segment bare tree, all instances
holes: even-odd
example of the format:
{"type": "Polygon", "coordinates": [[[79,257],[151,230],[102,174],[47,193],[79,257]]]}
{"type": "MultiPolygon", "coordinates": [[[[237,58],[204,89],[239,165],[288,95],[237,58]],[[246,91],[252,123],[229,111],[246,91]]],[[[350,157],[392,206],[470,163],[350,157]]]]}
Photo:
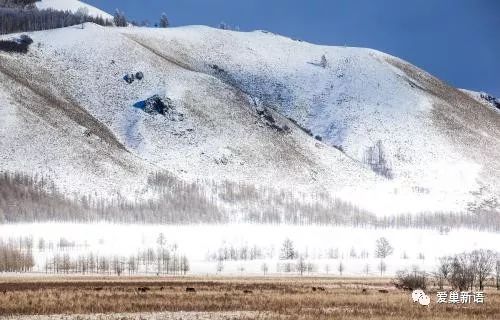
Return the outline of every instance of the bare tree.
{"type": "Polygon", "coordinates": [[[130,275],[136,273],[138,268],[135,256],[130,256],[127,263],[127,267],[129,274],[130,275]]]}
{"type": "Polygon", "coordinates": [[[376,246],[375,255],[377,258],[384,259],[391,255],[394,251],[393,247],[391,245],[388,240],[384,237],[382,237],[376,240],[376,246]]]}
{"type": "Polygon", "coordinates": [[[264,276],[266,276],[269,270],[269,268],[267,264],[267,263],[264,262],[261,266],[261,271],[263,272],[264,276]]]}
{"type": "Polygon", "coordinates": [[[302,277],[305,271],[307,271],[307,264],[303,256],[301,255],[298,259],[296,266],[297,271],[299,272],[302,277]]]}
{"type": "Polygon", "coordinates": [[[222,272],[224,269],[224,262],[223,260],[219,258],[219,260],[217,262],[216,266],[216,270],[218,274],[222,272]]]}
{"type": "Polygon", "coordinates": [[[451,265],[451,272],[449,277],[449,281],[453,288],[457,288],[458,290],[463,291],[473,288],[474,280],[474,266],[470,254],[463,253],[453,257],[451,265]]]}
{"type": "Polygon", "coordinates": [[[365,152],[363,162],[367,165],[376,173],[389,179],[393,179],[393,172],[383,145],[382,141],[378,140],[375,145],[368,148],[365,152]]]}
{"type": "Polygon", "coordinates": [[[379,266],[377,266],[381,276],[383,276],[383,275],[387,269],[387,267],[386,263],[382,260],[380,260],[379,264],[377,265],[379,266]]]}
{"type": "Polygon", "coordinates": [[[89,15],[89,11],[88,8],[84,7],[81,7],[77,10],[76,15],[79,19],[81,24],[81,28],[84,29],[85,18],[89,15]]]}
{"type": "Polygon", "coordinates": [[[190,265],[189,261],[186,256],[182,256],[181,261],[181,270],[184,275],[186,275],[190,270],[190,265]]]}
{"type": "Polygon", "coordinates": [[[471,258],[476,277],[477,277],[478,284],[480,291],[484,290],[484,282],[490,275],[493,271],[495,266],[495,262],[496,254],[489,250],[474,250],[471,254],[471,258]]]}
{"type": "Polygon", "coordinates": [[[496,274],[496,286],[497,290],[500,290],[500,254],[497,254],[496,264],[495,268],[496,274]]]}
{"type": "Polygon", "coordinates": [[[345,269],[345,267],[342,261],[340,261],[338,266],[337,269],[340,275],[341,276],[342,276],[345,269]]]}
{"type": "Polygon", "coordinates": [[[293,260],[297,258],[297,254],[295,250],[293,242],[288,238],[283,242],[281,249],[280,259],[283,260],[293,260]]]}
{"type": "Polygon", "coordinates": [[[366,276],[367,275],[370,273],[370,264],[366,264],[363,269],[363,270],[366,276]]]}
{"type": "Polygon", "coordinates": [[[385,262],[384,261],[385,258],[389,256],[395,251],[389,242],[385,237],[382,237],[376,240],[376,247],[375,254],[376,258],[382,259],[378,265],[378,269],[380,272],[381,276],[383,275],[386,270],[387,266],[385,262]]]}
{"type": "Polygon", "coordinates": [[[439,289],[443,289],[445,281],[447,281],[449,277],[452,270],[452,262],[453,262],[452,258],[448,257],[441,257],[439,261],[439,265],[435,273],[434,274],[438,282],[439,289]]]}

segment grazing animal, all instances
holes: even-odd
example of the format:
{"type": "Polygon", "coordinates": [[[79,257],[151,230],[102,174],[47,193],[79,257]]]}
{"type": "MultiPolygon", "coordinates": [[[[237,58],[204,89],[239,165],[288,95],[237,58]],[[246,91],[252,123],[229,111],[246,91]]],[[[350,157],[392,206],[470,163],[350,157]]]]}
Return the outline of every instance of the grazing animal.
{"type": "Polygon", "coordinates": [[[253,291],[251,290],[244,290],[243,292],[246,294],[253,294],[253,291]]]}
{"type": "Polygon", "coordinates": [[[196,291],[196,289],[191,287],[187,287],[189,288],[186,288],[186,292],[188,292],[195,293],[196,291]]]}
{"type": "Polygon", "coordinates": [[[163,291],[164,289],[163,285],[161,288],[160,286],[160,291],[163,291]]]}
{"type": "Polygon", "coordinates": [[[138,290],[140,292],[145,293],[151,290],[149,289],[151,288],[145,287],[139,287],[138,290]]]}
{"type": "Polygon", "coordinates": [[[316,287],[312,287],[312,291],[315,291],[313,292],[317,291],[317,288],[316,287]]]}
{"type": "Polygon", "coordinates": [[[363,288],[362,291],[363,294],[367,294],[368,292],[369,291],[365,288],[363,288]]]}
{"type": "Polygon", "coordinates": [[[385,294],[389,293],[389,291],[385,289],[381,289],[377,291],[380,293],[384,293],[385,294]]]}
{"type": "Polygon", "coordinates": [[[93,291],[101,291],[105,288],[101,287],[97,287],[93,289],[95,290],[93,291]]]}
{"type": "Polygon", "coordinates": [[[409,287],[402,285],[396,283],[396,284],[393,285],[398,289],[400,289],[406,291],[413,291],[413,289],[409,287]]]}
{"type": "Polygon", "coordinates": [[[318,290],[321,291],[325,292],[327,290],[323,287],[317,287],[318,290]]]}

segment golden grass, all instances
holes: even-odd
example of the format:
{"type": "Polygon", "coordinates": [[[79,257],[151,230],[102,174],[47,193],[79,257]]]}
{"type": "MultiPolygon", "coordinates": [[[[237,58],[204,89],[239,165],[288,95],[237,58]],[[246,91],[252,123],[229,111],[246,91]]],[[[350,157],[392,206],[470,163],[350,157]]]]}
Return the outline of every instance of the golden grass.
{"type": "Polygon", "coordinates": [[[271,279],[203,278],[162,279],[140,278],[123,279],[111,278],[54,278],[52,279],[0,279],[0,315],[69,314],[194,311],[203,312],[252,311],[258,314],[260,319],[398,319],[500,319],[500,293],[492,289],[486,290],[487,299],[485,305],[436,305],[435,290],[430,290],[429,294],[434,302],[427,308],[411,302],[410,293],[398,290],[392,287],[389,279],[276,278],[271,279]],[[186,287],[194,287],[197,293],[186,293],[186,287]],[[138,291],[138,287],[146,287],[150,290],[143,294],[138,291]],[[326,291],[312,290],[312,286],[322,286],[326,291]],[[378,289],[387,289],[390,293],[380,293],[378,289]],[[361,292],[364,287],[368,292],[361,292]]]}

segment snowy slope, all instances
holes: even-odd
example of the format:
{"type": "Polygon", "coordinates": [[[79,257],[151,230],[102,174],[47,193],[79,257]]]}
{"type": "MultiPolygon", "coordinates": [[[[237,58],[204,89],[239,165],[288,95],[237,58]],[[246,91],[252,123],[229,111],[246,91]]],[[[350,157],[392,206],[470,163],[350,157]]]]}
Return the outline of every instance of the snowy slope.
{"type": "Polygon", "coordinates": [[[113,19],[112,15],[109,14],[97,8],[87,4],[81,1],[75,0],[42,0],[36,3],[36,7],[41,10],[44,9],[51,9],[63,11],[70,11],[75,13],[78,9],[83,8],[87,10],[89,15],[98,17],[99,16],[105,19],[113,19]]]}
{"type": "Polygon", "coordinates": [[[166,170],[185,180],[232,181],[308,194],[325,192],[380,214],[431,211],[463,211],[471,207],[494,206],[500,187],[500,115],[493,110],[404,61],[370,49],[318,46],[259,31],[248,33],[226,31],[197,26],[162,30],[141,28],[104,28],[88,23],[85,29],[70,28],[33,33],[34,45],[27,56],[0,53],[0,113],[5,114],[0,148],[12,151],[1,154],[2,170],[49,173],[68,193],[97,193],[102,195],[120,192],[126,196],[141,197],[146,172],[166,170]],[[170,98],[182,120],[147,114],[133,105],[156,94],[170,98]],[[386,164],[391,170],[390,178],[377,173],[365,161],[367,151],[379,142],[384,146],[386,164]],[[286,133],[271,127],[259,113],[266,108],[279,126],[291,128],[286,133]],[[122,78],[125,74],[138,71],[144,72],[144,79],[128,85],[122,78]],[[46,116],[47,111],[63,118],[58,121],[46,116]],[[86,114],[83,119],[75,114],[73,107],[86,114]],[[310,130],[321,142],[303,131],[310,130]],[[327,63],[321,63],[323,54],[327,63]]]}
{"type": "Polygon", "coordinates": [[[497,98],[487,93],[483,92],[479,92],[463,89],[459,89],[463,92],[467,94],[482,104],[486,105],[489,107],[493,108],[495,111],[500,112],[500,98],[497,98]]]}

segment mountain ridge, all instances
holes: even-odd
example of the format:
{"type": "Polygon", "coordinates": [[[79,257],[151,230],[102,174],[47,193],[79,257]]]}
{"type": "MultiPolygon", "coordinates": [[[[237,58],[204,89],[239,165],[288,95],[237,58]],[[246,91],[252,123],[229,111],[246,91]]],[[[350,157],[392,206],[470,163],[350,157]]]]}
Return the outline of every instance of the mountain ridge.
{"type": "Polygon", "coordinates": [[[148,172],[166,170],[185,181],[231,181],[292,191],[297,194],[324,192],[379,214],[430,211],[463,211],[492,202],[498,192],[499,169],[494,160],[498,155],[499,115],[463,93],[445,85],[439,80],[401,60],[371,49],[317,46],[260,31],[242,33],[197,26],[160,30],[141,28],[105,28],[86,23],[84,30],[73,28],[31,33],[35,42],[27,56],[0,53],[0,78],[13,85],[0,87],[3,114],[11,118],[9,125],[2,125],[2,149],[15,151],[2,157],[2,170],[49,174],[68,194],[93,191],[102,195],[119,193],[131,199],[147,199],[151,194],[142,188],[148,172]],[[169,99],[182,121],[147,114],[133,105],[155,95],[169,99]],[[40,109],[37,121],[68,129],[73,142],[62,143],[53,137],[60,129],[39,128],[45,132],[39,137],[30,134],[19,123],[19,113],[32,120],[36,109],[40,109]],[[23,134],[33,141],[44,141],[43,137],[51,137],[51,147],[37,146],[37,155],[21,142],[23,134]],[[56,98],[45,107],[43,95],[28,88],[39,86],[56,98]],[[128,84],[122,79],[124,74],[144,72],[144,79],[128,84]],[[81,151],[62,151],[61,144],[73,145],[81,151]],[[30,155],[22,164],[18,147],[30,155]],[[9,80],[9,73],[21,78],[22,82],[9,80]],[[384,167],[392,172],[392,177],[379,172],[384,167]],[[93,182],[78,181],[77,176],[86,177],[93,182]],[[384,163],[373,161],[385,154],[384,163]],[[79,107],[83,113],[71,118],[79,107]],[[82,114],[88,114],[88,121],[81,121],[82,114]],[[53,115],[42,119],[46,111],[53,115]]]}

